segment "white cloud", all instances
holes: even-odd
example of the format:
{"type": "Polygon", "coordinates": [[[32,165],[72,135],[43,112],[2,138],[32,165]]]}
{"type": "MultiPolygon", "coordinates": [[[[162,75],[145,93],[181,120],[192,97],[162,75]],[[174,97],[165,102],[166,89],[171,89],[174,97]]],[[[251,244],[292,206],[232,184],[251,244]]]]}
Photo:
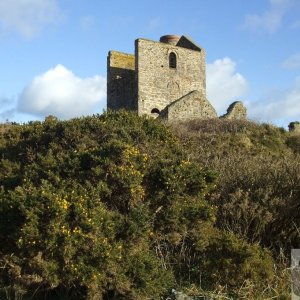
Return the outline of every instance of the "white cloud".
{"type": "Polygon", "coordinates": [[[296,53],[298,54],[295,54],[287,58],[282,64],[283,67],[289,69],[300,69],[300,53],[296,53]]]}
{"type": "Polygon", "coordinates": [[[61,20],[62,16],[56,0],[0,0],[0,29],[3,31],[15,31],[24,37],[31,38],[35,36],[42,30],[45,25],[50,24],[55,24],[61,20]]]}
{"type": "Polygon", "coordinates": [[[24,89],[19,98],[18,109],[23,112],[33,114],[40,116],[54,115],[64,119],[94,113],[96,109],[99,114],[104,106],[104,102],[106,97],[106,79],[100,76],[96,76],[82,79],[76,76],[68,69],[61,65],[58,65],[54,68],[49,70],[43,74],[35,77],[29,85],[24,89]]]}
{"type": "Polygon", "coordinates": [[[258,14],[246,15],[243,27],[245,29],[253,29],[251,30],[262,29],[268,32],[272,33],[279,29],[281,25],[284,16],[294,4],[296,0],[269,0],[270,4],[270,8],[260,15],[258,14]]]}
{"type": "Polygon", "coordinates": [[[254,103],[250,104],[249,111],[251,118],[260,120],[276,122],[282,120],[291,121],[300,120],[300,77],[297,77],[293,85],[289,88],[285,90],[275,90],[269,93],[264,101],[254,103]]]}
{"type": "Polygon", "coordinates": [[[246,80],[241,74],[237,73],[236,68],[236,63],[229,58],[222,58],[224,59],[219,59],[210,64],[207,64],[207,95],[208,99],[212,104],[218,112],[220,114],[225,112],[229,105],[239,97],[244,95],[247,91],[248,85],[246,80]]]}

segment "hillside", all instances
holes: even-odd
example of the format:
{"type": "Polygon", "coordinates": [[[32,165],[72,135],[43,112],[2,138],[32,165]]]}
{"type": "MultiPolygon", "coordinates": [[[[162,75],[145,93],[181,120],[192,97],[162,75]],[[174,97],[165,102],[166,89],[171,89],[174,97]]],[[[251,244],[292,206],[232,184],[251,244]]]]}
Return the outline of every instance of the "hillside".
{"type": "Polygon", "coordinates": [[[269,124],[261,124],[245,121],[231,121],[222,120],[193,121],[173,124],[173,129],[181,141],[191,160],[203,165],[217,173],[218,177],[215,190],[211,193],[210,202],[218,206],[218,226],[229,229],[251,242],[256,242],[276,252],[280,249],[289,257],[291,248],[300,248],[298,229],[300,225],[299,215],[300,211],[300,135],[296,135],[285,130],[269,124]]]}
{"type": "Polygon", "coordinates": [[[300,150],[298,137],[273,126],[238,121],[218,120],[165,124],[126,112],[109,113],[103,115],[63,121],[50,116],[43,122],[34,122],[23,125],[2,125],[0,132],[0,194],[0,299],[160,299],[172,289],[183,290],[187,293],[215,295],[216,299],[266,299],[273,297],[289,299],[288,259],[291,248],[299,248],[300,150]]]}

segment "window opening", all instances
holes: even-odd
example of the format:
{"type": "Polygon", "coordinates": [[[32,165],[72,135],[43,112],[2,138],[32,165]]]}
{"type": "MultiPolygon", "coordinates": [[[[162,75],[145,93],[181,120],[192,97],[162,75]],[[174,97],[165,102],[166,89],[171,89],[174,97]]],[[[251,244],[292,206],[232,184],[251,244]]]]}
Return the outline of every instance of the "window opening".
{"type": "Polygon", "coordinates": [[[177,66],[177,61],[176,54],[173,52],[172,51],[169,55],[169,67],[172,68],[176,68],[177,66]]]}

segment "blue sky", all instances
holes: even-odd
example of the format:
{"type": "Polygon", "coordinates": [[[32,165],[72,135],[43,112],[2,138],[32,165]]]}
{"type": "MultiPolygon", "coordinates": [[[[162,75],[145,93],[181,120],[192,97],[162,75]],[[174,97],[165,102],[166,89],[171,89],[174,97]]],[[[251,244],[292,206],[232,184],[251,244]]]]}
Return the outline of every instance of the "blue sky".
{"type": "Polygon", "coordinates": [[[0,122],[10,121],[23,122],[31,120],[42,119],[51,113],[62,119],[101,112],[106,108],[106,58],[109,50],[117,50],[130,53],[134,52],[134,40],[138,37],[159,40],[160,35],[171,34],[184,34],[189,36],[206,50],[207,70],[207,97],[217,110],[219,115],[224,114],[231,101],[242,100],[246,104],[250,119],[265,122],[269,122],[286,127],[290,121],[300,120],[300,0],[187,0],[183,1],[157,0],[13,0],[0,0],[0,122]]]}

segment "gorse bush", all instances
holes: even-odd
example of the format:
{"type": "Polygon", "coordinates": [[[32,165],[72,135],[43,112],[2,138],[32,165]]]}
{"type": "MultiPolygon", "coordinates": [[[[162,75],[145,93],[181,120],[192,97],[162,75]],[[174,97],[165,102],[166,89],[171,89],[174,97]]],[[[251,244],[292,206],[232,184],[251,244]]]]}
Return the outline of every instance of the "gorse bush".
{"type": "MultiPolygon", "coordinates": [[[[195,287],[199,290],[212,291],[226,286],[226,294],[238,298],[240,289],[247,281],[254,287],[253,298],[264,292],[274,279],[274,262],[270,252],[259,245],[271,246],[266,234],[267,229],[282,206],[282,198],[275,198],[273,190],[264,199],[259,191],[259,182],[249,168],[248,177],[243,173],[231,180],[220,177],[235,168],[239,173],[238,163],[218,165],[218,160],[225,152],[230,153],[230,149],[219,147],[217,133],[205,140],[198,129],[190,132],[201,139],[200,148],[215,144],[216,151],[199,151],[198,140],[192,141],[189,136],[177,138],[164,124],[123,111],[116,113],[107,112],[103,115],[63,121],[50,117],[43,122],[32,122],[28,124],[7,126],[1,131],[0,144],[1,161],[0,166],[0,297],[7,299],[160,299],[170,288],[181,289],[195,287]],[[251,200],[257,207],[256,211],[265,219],[251,223],[251,200]],[[253,196],[248,185],[256,187],[253,196]]],[[[281,131],[275,139],[271,138],[273,128],[266,128],[266,145],[281,145],[281,131]]],[[[244,124],[226,123],[228,130],[237,134],[251,130],[244,124]]],[[[295,243],[297,236],[285,238],[283,233],[276,233],[280,240],[295,243]]],[[[281,183],[286,184],[282,196],[291,187],[283,176],[281,183]]],[[[244,147],[253,153],[261,146],[257,144],[255,151],[249,150],[249,141],[244,140],[244,147]]],[[[295,204],[297,190],[293,190],[290,202],[295,204]]],[[[238,142],[231,138],[232,147],[238,147],[238,142]]],[[[267,178],[260,192],[269,185],[267,178]]],[[[258,143],[258,136],[250,143],[258,143]]],[[[256,131],[259,125],[251,125],[256,131]]],[[[287,220],[282,216],[282,224],[287,220]]],[[[294,222],[298,216],[295,211],[294,222]]]]}

